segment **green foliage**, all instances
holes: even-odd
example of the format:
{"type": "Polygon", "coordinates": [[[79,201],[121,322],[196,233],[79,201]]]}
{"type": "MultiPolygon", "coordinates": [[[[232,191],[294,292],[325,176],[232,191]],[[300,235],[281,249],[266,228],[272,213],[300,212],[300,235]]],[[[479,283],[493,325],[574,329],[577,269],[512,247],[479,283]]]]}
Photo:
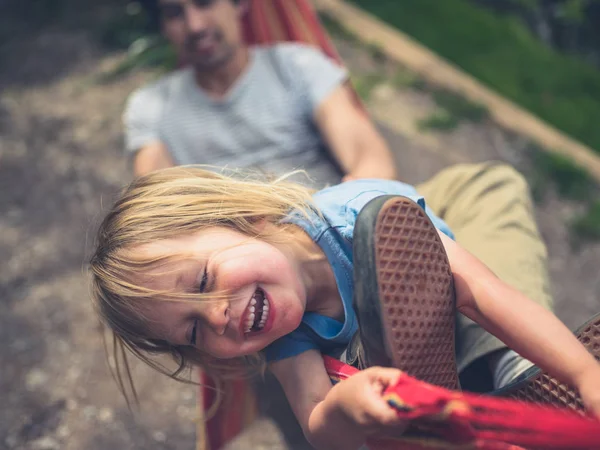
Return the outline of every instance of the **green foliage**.
{"type": "Polygon", "coordinates": [[[555,126],[600,152],[600,128],[597,123],[600,112],[600,72],[583,62],[554,52],[538,41],[518,19],[493,13],[466,0],[350,0],[361,7],[416,38],[424,44],[492,87],[503,95],[515,101],[555,126]]]}
{"type": "Polygon", "coordinates": [[[140,4],[136,2],[129,2],[124,7],[116,9],[114,13],[110,19],[103,23],[99,30],[99,38],[101,43],[108,48],[121,49],[127,48],[139,39],[147,38],[149,37],[158,38],[151,30],[150,23],[150,19],[140,4]]]}
{"type": "Polygon", "coordinates": [[[510,0],[512,4],[513,3],[522,8],[526,10],[533,11],[534,11],[539,8],[539,5],[540,1],[538,0],[510,0]]]}
{"type": "Polygon", "coordinates": [[[566,0],[561,8],[561,12],[564,18],[569,22],[573,24],[580,24],[584,22],[585,16],[585,7],[587,3],[587,0],[566,0]]]}
{"type": "Polygon", "coordinates": [[[416,78],[413,82],[412,87],[421,89],[432,92],[433,97],[439,107],[436,112],[418,122],[419,129],[423,131],[427,130],[450,131],[458,127],[461,121],[466,121],[476,123],[482,122],[489,116],[489,112],[485,106],[472,102],[460,94],[441,89],[436,89],[426,85],[425,83],[419,84],[416,78]]]}
{"type": "Polygon", "coordinates": [[[380,84],[385,81],[384,77],[378,74],[369,74],[362,76],[354,76],[351,78],[352,84],[356,92],[360,98],[364,101],[368,101],[374,89],[380,84]]]}
{"type": "Polygon", "coordinates": [[[156,68],[163,72],[168,72],[175,69],[177,65],[177,57],[172,47],[165,41],[159,38],[152,39],[148,38],[140,38],[134,45],[124,60],[110,70],[100,75],[97,79],[98,82],[110,82],[127,73],[138,68],[156,68]]]}
{"type": "Polygon", "coordinates": [[[575,245],[580,245],[582,242],[590,240],[600,240],[600,202],[597,201],[589,206],[587,210],[572,221],[570,225],[570,229],[571,237],[575,245]]]}
{"type": "Polygon", "coordinates": [[[538,182],[553,183],[558,193],[563,197],[575,200],[588,201],[596,190],[595,182],[586,170],[575,163],[567,157],[556,153],[552,153],[540,150],[534,150],[532,157],[534,177],[538,182]]]}
{"type": "Polygon", "coordinates": [[[435,100],[438,105],[460,120],[464,120],[476,123],[480,123],[489,117],[489,112],[485,106],[477,103],[472,102],[462,95],[445,90],[436,90],[433,95],[435,100]]]}
{"type": "Polygon", "coordinates": [[[454,129],[459,125],[459,121],[457,117],[451,114],[447,111],[442,109],[437,111],[433,113],[429,116],[421,120],[417,123],[418,127],[421,131],[431,130],[446,131],[450,131],[454,129]]]}
{"type": "Polygon", "coordinates": [[[407,88],[413,88],[421,90],[424,86],[424,82],[414,73],[403,69],[398,69],[391,80],[392,84],[397,87],[402,89],[407,88]]]}
{"type": "Polygon", "coordinates": [[[387,61],[387,56],[380,43],[372,42],[365,45],[365,49],[369,52],[371,56],[376,62],[383,63],[387,61]]]}
{"type": "Polygon", "coordinates": [[[597,198],[599,191],[598,185],[585,169],[579,166],[568,158],[559,154],[547,152],[531,144],[528,152],[531,158],[532,166],[528,179],[534,199],[537,203],[542,201],[547,190],[550,186],[554,186],[560,196],[579,202],[585,209],[569,223],[571,242],[575,248],[588,241],[600,239],[600,202],[592,199],[597,198]]]}
{"type": "Polygon", "coordinates": [[[357,43],[360,41],[355,34],[346,28],[346,27],[330,14],[326,12],[319,12],[318,14],[320,22],[326,30],[328,34],[334,37],[339,38],[353,43],[357,43]]]}
{"type": "Polygon", "coordinates": [[[129,2],[124,6],[115,10],[114,15],[99,28],[99,37],[102,44],[110,48],[119,49],[128,49],[128,53],[124,60],[110,70],[96,78],[98,82],[109,82],[137,68],[157,68],[165,72],[175,69],[177,62],[177,57],[173,49],[163,37],[159,35],[153,30],[150,19],[139,3],[135,2],[129,2]]]}

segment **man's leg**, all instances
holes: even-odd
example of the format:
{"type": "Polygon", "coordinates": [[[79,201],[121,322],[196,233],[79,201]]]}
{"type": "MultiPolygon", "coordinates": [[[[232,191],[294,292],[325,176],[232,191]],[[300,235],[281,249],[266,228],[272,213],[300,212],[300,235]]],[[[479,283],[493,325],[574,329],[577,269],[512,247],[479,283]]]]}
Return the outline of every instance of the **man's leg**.
{"type": "MultiPolygon", "coordinates": [[[[552,304],[547,267],[547,251],[535,222],[533,205],[527,184],[523,176],[510,166],[500,163],[493,163],[457,165],[444,170],[417,188],[431,209],[450,226],[456,237],[457,242],[481,260],[501,279],[514,287],[542,306],[551,309],[552,304]]],[[[508,351],[503,343],[469,319],[459,314],[457,321],[457,362],[459,371],[463,373],[463,387],[477,389],[469,385],[469,379],[481,378],[471,372],[490,368],[497,388],[527,367],[528,362],[508,351]]]]}

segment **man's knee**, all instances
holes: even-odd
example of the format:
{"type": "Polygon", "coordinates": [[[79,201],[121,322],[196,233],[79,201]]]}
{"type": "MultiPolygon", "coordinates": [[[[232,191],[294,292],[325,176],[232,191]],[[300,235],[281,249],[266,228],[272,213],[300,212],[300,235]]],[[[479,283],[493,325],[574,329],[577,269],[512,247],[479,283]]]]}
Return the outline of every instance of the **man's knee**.
{"type": "Polygon", "coordinates": [[[443,186],[445,189],[451,187],[460,191],[464,189],[479,189],[490,190],[494,188],[505,186],[527,193],[529,192],[529,186],[524,176],[512,166],[503,162],[497,161],[487,161],[489,162],[477,163],[457,164],[444,169],[431,179],[421,185],[424,190],[432,190],[434,186],[443,186]]]}
{"type": "Polygon", "coordinates": [[[473,216],[469,212],[484,210],[490,212],[500,209],[505,210],[507,203],[525,205],[529,208],[532,203],[529,187],[525,177],[511,166],[503,162],[491,161],[491,162],[463,164],[452,166],[445,169],[431,179],[416,188],[423,195],[434,212],[449,223],[452,228],[459,228],[465,225],[466,218],[473,216]]]}

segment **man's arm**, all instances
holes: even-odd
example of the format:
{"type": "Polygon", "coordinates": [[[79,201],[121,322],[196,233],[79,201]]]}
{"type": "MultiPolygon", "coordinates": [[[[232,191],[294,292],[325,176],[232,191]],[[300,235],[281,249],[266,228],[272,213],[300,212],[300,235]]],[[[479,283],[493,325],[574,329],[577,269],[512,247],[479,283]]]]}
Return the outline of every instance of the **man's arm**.
{"type": "Polygon", "coordinates": [[[144,87],[133,92],[128,98],[123,115],[123,119],[125,139],[125,148],[131,159],[134,177],[138,177],[154,171],[176,165],[173,160],[166,146],[162,141],[159,130],[163,110],[168,97],[168,79],[163,79],[156,83],[144,87]]]}
{"type": "Polygon", "coordinates": [[[141,148],[135,155],[133,161],[133,171],[136,178],[157,170],[174,166],[174,163],[165,145],[160,142],[154,142],[141,148]]]}
{"type": "Polygon", "coordinates": [[[347,84],[342,84],[329,94],[315,110],[315,121],[332,153],[337,160],[345,174],[344,180],[362,178],[372,178],[397,179],[397,174],[394,159],[386,143],[373,124],[366,115],[355,103],[350,88],[347,84]]]}
{"type": "Polygon", "coordinates": [[[291,89],[297,92],[305,102],[306,113],[316,125],[333,155],[346,175],[345,179],[360,178],[376,178],[393,179],[397,178],[393,157],[385,142],[371,122],[356,103],[349,83],[346,69],[333,62],[320,50],[305,45],[287,44],[279,47],[280,66],[285,72],[291,89]]]}

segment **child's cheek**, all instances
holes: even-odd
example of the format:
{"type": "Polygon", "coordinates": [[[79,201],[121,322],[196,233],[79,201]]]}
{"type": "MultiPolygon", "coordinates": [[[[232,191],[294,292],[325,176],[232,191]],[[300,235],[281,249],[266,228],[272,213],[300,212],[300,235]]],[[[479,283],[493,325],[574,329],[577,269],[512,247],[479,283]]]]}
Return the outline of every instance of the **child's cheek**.
{"type": "Polygon", "coordinates": [[[223,359],[228,359],[236,357],[240,355],[239,347],[233,345],[229,342],[218,342],[218,340],[207,340],[202,348],[205,351],[212,356],[216,358],[223,359]]]}

